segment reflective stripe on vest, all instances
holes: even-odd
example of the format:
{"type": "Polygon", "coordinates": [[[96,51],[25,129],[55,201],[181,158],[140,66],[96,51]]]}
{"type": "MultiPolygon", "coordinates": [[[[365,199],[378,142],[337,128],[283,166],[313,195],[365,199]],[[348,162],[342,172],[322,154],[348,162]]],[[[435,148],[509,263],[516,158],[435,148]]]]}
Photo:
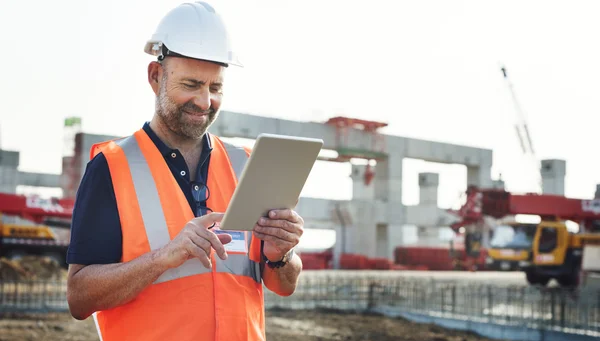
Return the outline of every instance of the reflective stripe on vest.
{"type": "MultiPolygon", "coordinates": [[[[140,148],[134,136],[130,136],[115,142],[124,151],[130,170],[146,233],[151,250],[156,250],[169,243],[171,239],[169,233],[158,191],[148,165],[140,148]]],[[[216,256],[216,271],[251,277],[257,282],[261,283],[260,264],[252,261],[244,254],[228,254],[228,258],[224,261],[216,256]]],[[[155,284],[189,276],[211,272],[211,269],[207,269],[196,257],[185,262],[179,267],[167,270],[154,282],[155,284]]],[[[237,179],[240,177],[248,157],[244,149],[224,142],[226,149],[237,179]]],[[[253,234],[245,232],[249,251],[253,234]]]]}

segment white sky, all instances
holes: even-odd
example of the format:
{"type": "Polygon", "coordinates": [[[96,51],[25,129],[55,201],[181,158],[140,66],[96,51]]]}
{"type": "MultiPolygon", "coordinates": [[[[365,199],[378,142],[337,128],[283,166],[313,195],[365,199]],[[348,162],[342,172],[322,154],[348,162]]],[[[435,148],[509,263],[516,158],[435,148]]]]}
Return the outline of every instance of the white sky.
{"type": "MultiPolygon", "coordinates": [[[[509,190],[521,191],[534,189],[515,162],[522,160],[513,127],[516,115],[498,64],[505,63],[528,120],[538,157],[567,159],[566,195],[591,199],[600,180],[600,162],[597,157],[600,103],[600,47],[598,39],[600,3],[592,1],[305,1],[265,0],[223,1],[212,2],[227,22],[245,67],[228,69],[223,109],[298,120],[322,120],[340,114],[389,122],[387,133],[494,149],[493,176],[502,171],[509,190]]],[[[21,170],[60,173],[62,144],[62,118],[81,115],[86,132],[127,135],[152,117],[154,98],[146,79],[146,65],[152,58],[141,51],[162,16],[180,1],[74,1],[0,1],[0,37],[3,48],[0,123],[2,149],[21,150],[21,170]]],[[[453,206],[465,185],[466,170],[461,166],[439,166],[408,160],[405,166],[405,204],[418,203],[417,172],[440,170],[440,206],[453,206]]],[[[332,177],[349,175],[349,167],[318,164],[303,194],[328,198],[348,198],[351,194],[350,179],[332,177]]]]}

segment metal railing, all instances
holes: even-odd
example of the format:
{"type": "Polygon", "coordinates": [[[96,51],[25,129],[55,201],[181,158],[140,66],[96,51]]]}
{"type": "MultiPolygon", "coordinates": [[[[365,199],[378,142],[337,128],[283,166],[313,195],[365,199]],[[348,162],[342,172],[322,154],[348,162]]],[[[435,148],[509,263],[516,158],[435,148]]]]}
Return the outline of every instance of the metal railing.
{"type": "Polygon", "coordinates": [[[497,284],[438,281],[431,279],[396,277],[381,278],[360,276],[308,276],[302,277],[295,293],[289,297],[280,297],[267,291],[265,295],[265,303],[268,308],[301,309],[329,309],[359,311],[374,311],[405,312],[429,316],[503,325],[507,325],[587,334],[596,334],[600,337],[600,290],[580,291],[552,288],[545,288],[521,285],[505,285],[497,284]]]}
{"type": "Polygon", "coordinates": [[[0,313],[37,313],[64,312],[68,311],[68,307],[66,299],[66,282],[55,280],[53,281],[0,281],[0,313]]]}
{"type": "MultiPolygon", "coordinates": [[[[304,309],[330,309],[360,312],[387,310],[479,322],[581,333],[600,333],[600,291],[574,291],[526,286],[460,282],[438,281],[431,279],[387,276],[339,274],[331,275],[303,274],[295,293],[288,297],[281,297],[265,289],[265,308],[304,309]]],[[[0,281],[0,313],[39,313],[68,311],[66,300],[66,283],[62,281],[44,282],[30,281],[26,282],[0,281]]]]}

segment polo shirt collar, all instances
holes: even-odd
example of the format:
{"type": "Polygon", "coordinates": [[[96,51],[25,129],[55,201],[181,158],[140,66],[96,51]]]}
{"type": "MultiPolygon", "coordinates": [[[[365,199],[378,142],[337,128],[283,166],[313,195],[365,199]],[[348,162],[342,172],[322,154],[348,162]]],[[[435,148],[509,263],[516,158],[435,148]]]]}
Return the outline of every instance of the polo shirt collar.
{"type": "MultiPolygon", "coordinates": [[[[173,151],[173,149],[167,146],[156,134],[151,128],[149,122],[147,122],[143,125],[143,129],[154,143],[161,154],[166,157],[170,155],[173,151]]],[[[204,154],[213,150],[211,140],[207,131],[202,138],[203,148],[202,155],[206,155],[204,154]]],[[[203,159],[201,156],[201,160],[203,159]]]]}

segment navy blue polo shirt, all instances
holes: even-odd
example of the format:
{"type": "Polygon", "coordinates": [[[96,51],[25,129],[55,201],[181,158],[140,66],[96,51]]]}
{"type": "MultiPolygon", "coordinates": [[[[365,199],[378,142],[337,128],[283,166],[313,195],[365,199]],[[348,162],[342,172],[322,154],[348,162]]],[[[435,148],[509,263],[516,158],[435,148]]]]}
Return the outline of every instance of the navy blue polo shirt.
{"type": "MultiPolygon", "coordinates": [[[[67,256],[67,263],[87,265],[92,264],[104,264],[120,262],[122,253],[122,237],[120,220],[116,202],[115,194],[106,158],[103,154],[99,153],[88,163],[77,193],[72,219],[71,238],[67,256]]],[[[146,121],[143,128],[165,159],[173,175],[187,199],[194,214],[200,216],[206,213],[206,186],[210,156],[212,149],[208,132],[203,139],[203,148],[198,167],[196,178],[192,180],[189,177],[189,170],[181,153],[176,149],[172,149],[159,139],[146,121]]]]}

